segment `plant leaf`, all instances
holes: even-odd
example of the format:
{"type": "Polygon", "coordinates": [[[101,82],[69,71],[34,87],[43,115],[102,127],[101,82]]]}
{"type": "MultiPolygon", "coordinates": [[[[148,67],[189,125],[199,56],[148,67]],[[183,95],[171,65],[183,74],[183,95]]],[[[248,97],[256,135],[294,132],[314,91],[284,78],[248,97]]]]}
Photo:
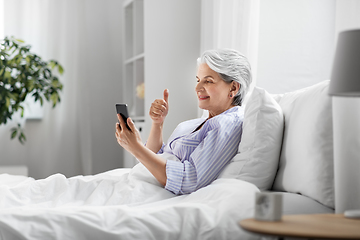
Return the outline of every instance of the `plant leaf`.
{"type": "Polygon", "coordinates": [[[53,108],[56,104],[58,99],[58,95],[55,91],[54,93],[52,93],[50,98],[53,103],[53,108]]]}
{"type": "MultiPolygon", "coordinates": [[[[64,87],[52,71],[56,68],[56,72],[61,75],[65,72],[63,68],[56,60],[43,61],[40,56],[30,51],[31,45],[24,45],[24,40],[11,37],[5,37],[0,42],[0,117],[0,125],[5,124],[12,119],[13,114],[21,109],[21,118],[24,114],[24,105],[22,105],[26,98],[27,94],[31,95],[35,98],[35,102],[39,100],[42,106],[45,100],[52,103],[54,108],[60,100],[59,92],[64,87]]],[[[19,124],[18,127],[11,129],[11,138],[18,138],[21,143],[25,142],[26,138],[19,124]]]]}
{"type": "Polygon", "coordinates": [[[59,64],[58,65],[58,70],[61,75],[62,75],[64,71],[63,67],[59,64]]]}
{"type": "Polygon", "coordinates": [[[24,116],[24,107],[20,106],[21,110],[21,118],[25,117],[24,116]]]}
{"type": "Polygon", "coordinates": [[[6,102],[6,105],[5,103],[6,108],[9,108],[10,104],[10,99],[11,98],[7,97],[5,98],[6,102]]]}
{"type": "Polygon", "coordinates": [[[19,138],[19,140],[23,145],[26,140],[26,138],[23,132],[21,132],[19,138]]]}
{"type": "Polygon", "coordinates": [[[11,139],[15,138],[17,134],[17,129],[15,128],[10,129],[12,130],[11,139]]]}

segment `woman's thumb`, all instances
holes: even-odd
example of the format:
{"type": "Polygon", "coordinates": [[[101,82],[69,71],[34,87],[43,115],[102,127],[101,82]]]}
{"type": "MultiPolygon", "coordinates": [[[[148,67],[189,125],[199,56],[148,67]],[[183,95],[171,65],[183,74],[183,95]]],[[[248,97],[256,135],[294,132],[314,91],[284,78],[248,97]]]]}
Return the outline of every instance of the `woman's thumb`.
{"type": "Polygon", "coordinates": [[[132,132],[135,132],[133,131],[137,128],[136,127],[134,123],[130,117],[128,118],[127,119],[127,124],[132,132]]]}
{"type": "Polygon", "coordinates": [[[164,99],[168,104],[169,91],[170,90],[166,89],[164,91],[164,99]]]}

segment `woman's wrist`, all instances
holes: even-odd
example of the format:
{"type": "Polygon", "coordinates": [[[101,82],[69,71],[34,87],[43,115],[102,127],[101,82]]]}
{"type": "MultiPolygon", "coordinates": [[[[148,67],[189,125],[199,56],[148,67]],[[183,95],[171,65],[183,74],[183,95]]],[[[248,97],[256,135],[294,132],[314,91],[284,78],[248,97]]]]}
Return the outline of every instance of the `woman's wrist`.
{"type": "Polygon", "coordinates": [[[158,129],[162,129],[163,127],[164,122],[158,123],[159,122],[154,122],[153,120],[152,125],[152,127],[154,127],[158,129]]]}
{"type": "Polygon", "coordinates": [[[150,133],[148,139],[146,143],[146,147],[155,153],[156,153],[161,149],[163,142],[162,134],[163,128],[163,123],[159,123],[153,122],[151,128],[150,133]]]}

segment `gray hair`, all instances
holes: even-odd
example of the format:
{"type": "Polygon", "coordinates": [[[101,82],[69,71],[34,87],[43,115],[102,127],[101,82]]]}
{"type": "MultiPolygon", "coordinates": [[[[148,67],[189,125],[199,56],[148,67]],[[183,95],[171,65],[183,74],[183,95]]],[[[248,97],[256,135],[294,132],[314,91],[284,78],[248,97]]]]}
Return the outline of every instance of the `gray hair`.
{"type": "Polygon", "coordinates": [[[245,56],[239,52],[233,49],[219,49],[215,50],[209,50],[205,51],[202,55],[197,61],[198,65],[205,63],[209,66],[209,68],[218,73],[221,79],[228,83],[235,81],[240,84],[240,89],[234,97],[232,105],[236,105],[241,106],[252,80],[250,64],[245,56]]]}

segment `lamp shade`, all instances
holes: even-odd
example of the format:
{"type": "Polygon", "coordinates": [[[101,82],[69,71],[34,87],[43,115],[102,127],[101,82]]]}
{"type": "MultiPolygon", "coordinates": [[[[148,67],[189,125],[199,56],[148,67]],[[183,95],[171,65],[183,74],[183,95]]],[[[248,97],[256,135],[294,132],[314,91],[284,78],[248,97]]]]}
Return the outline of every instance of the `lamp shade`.
{"type": "Polygon", "coordinates": [[[334,58],[332,71],[330,84],[329,89],[329,95],[338,96],[360,97],[360,29],[355,29],[357,30],[352,30],[340,32],[334,58]]]}

